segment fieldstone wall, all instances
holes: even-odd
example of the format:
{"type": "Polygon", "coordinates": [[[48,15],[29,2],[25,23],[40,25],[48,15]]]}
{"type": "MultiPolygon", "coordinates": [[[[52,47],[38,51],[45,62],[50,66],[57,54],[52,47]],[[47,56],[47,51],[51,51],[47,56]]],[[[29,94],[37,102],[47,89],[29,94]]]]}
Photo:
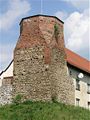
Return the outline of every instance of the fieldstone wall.
{"type": "Polygon", "coordinates": [[[67,70],[65,48],[64,44],[63,27],[63,23],[56,18],[52,17],[40,16],[36,16],[26,19],[21,22],[21,33],[15,49],[14,52],[14,80],[12,86],[13,84],[13,97],[14,97],[18,94],[23,94],[25,100],[26,99],[36,100],[49,101],[55,98],[58,102],[59,101],[63,102],[67,104],[74,104],[75,98],[75,91],[72,79],[67,75],[67,70]]]}
{"type": "Polygon", "coordinates": [[[1,81],[3,82],[1,87],[0,88],[0,105],[9,104],[12,102],[12,83],[11,85],[13,78],[14,77],[8,77],[6,78],[5,78],[1,81]]]}

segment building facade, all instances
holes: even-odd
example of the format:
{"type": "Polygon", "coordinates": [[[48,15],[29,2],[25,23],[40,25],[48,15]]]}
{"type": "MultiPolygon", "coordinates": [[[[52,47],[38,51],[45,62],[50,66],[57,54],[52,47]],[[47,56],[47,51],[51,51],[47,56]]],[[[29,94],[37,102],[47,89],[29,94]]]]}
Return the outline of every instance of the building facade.
{"type": "Polygon", "coordinates": [[[90,109],[90,62],[87,60],[67,49],[66,51],[67,55],[67,62],[68,72],[72,79],[73,79],[75,88],[75,104],[76,106],[80,106],[85,108],[90,109]]]}
{"type": "Polygon", "coordinates": [[[4,103],[8,103],[7,98],[11,103],[11,98],[17,95],[18,94],[23,94],[24,98],[25,99],[38,100],[49,101],[53,99],[55,99],[60,102],[63,102],[67,104],[78,105],[82,107],[89,108],[90,108],[90,75],[89,77],[90,71],[90,62],[71,51],[65,48],[64,42],[63,31],[63,22],[57,18],[53,16],[36,15],[31,17],[25,18],[22,19],[20,25],[20,36],[14,51],[14,59],[4,72],[2,72],[0,76],[1,80],[1,88],[6,85],[8,89],[8,84],[10,89],[9,88],[7,95],[10,96],[5,98],[5,91],[2,96],[1,94],[3,90],[0,93],[0,101],[1,103],[6,104],[4,103]],[[11,70],[11,74],[7,74],[9,70],[11,70]],[[3,103],[3,100],[7,100],[3,103]]]}

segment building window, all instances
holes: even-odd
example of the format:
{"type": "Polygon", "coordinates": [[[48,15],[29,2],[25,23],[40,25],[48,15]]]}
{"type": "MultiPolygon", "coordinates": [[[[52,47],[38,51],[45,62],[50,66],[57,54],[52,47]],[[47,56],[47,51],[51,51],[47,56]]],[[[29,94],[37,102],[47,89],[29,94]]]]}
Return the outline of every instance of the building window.
{"type": "Polygon", "coordinates": [[[87,84],[87,93],[90,94],[90,84],[87,84]]]}
{"type": "Polygon", "coordinates": [[[90,102],[88,102],[88,108],[90,111],[90,102]]]}
{"type": "Polygon", "coordinates": [[[80,92],[80,80],[78,79],[76,79],[76,90],[79,90],[80,92]]]}
{"type": "Polygon", "coordinates": [[[79,106],[80,102],[80,99],[76,98],[76,106],[79,106]]]}

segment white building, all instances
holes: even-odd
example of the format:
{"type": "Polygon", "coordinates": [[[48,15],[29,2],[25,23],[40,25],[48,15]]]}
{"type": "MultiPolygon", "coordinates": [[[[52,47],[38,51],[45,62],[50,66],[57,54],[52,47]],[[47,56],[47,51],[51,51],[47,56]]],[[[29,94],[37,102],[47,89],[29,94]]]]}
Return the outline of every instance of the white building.
{"type": "Polygon", "coordinates": [[[90,62],[84,58],[83,58],[75,53],[67,49],[66,48],[67,58],[67,63],[69,74],[72,78],[74,80],[75,90],[75,105],[80,106],[85,108],[90,109],[90,62]]]}
{"type": "Polygon", "coordinates": [[[0,86],[2,86],[2,79],[5,77],[9,77],[13,76],[13,59],[11,62],[5,70],[0,73],[0,86]]]}

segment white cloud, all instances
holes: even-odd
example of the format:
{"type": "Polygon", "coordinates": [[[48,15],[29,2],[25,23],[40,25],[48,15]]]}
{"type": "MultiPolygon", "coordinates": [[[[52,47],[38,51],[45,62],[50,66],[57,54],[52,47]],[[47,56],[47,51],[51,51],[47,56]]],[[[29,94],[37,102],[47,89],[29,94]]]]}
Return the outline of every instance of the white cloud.
{"type": "Polygon", "coordinates": [[[81,9],[85,9],[85,8],[89,7],[89,0],[70,0],[73,6],[74,6],[81,9]]]}
{"type": "Polygon", "coordinates": [[[69,3],[70,3],[75,7],[78,9],[83,9],[81,10],[88,8],[89,6],[89,0],[61,0],[69,3]]]}
{"type": "Polygon", "coordinates": [[[80,54],[85,57],[89,58],[89,53],[90,49],[89,46],[90,48],[89,36],[90,20],[89,9],[84,10],[82,13],[78,12],[74,12],[72,13],[65,19],[64,24],[64,34],[66,43],[66,47],[67,47],[72,50],[80,54]],[[84,50],[84,54],[83,52],[84,50]]]}
{"type": "Polygon", "coordinates": [[[90,20],[89,22],[90,17],[88,15],[84,14],[86,11],[82,12],[84,13],[75,12],[70,15],[65,21],[65,37],[67,45],[67,47],[68,47],[73,50],[78,51],[83,49],[87,49],[88,48],[89,50],[89,26],[90,20]]]}
{"type": "Polygon", "coordinates": [[[8,1],[9,6],[7,12],[1,15],[0,16],[1,17],[0,22],[0,30],[7,30],[12,27],[12,26],[17,19],[18,18],[22,16],[23,15],[27,14],[27,12],[29,12],[31,8],[30,5],[30,3],[26,0],[8,0],[8,1]]]}
{"type": "Polygon", "coordinates": [[[65,20],[68,15],[66,12],[58,11],[55,13],[55,16],[61,19],[61,20],[65,20]]]}

